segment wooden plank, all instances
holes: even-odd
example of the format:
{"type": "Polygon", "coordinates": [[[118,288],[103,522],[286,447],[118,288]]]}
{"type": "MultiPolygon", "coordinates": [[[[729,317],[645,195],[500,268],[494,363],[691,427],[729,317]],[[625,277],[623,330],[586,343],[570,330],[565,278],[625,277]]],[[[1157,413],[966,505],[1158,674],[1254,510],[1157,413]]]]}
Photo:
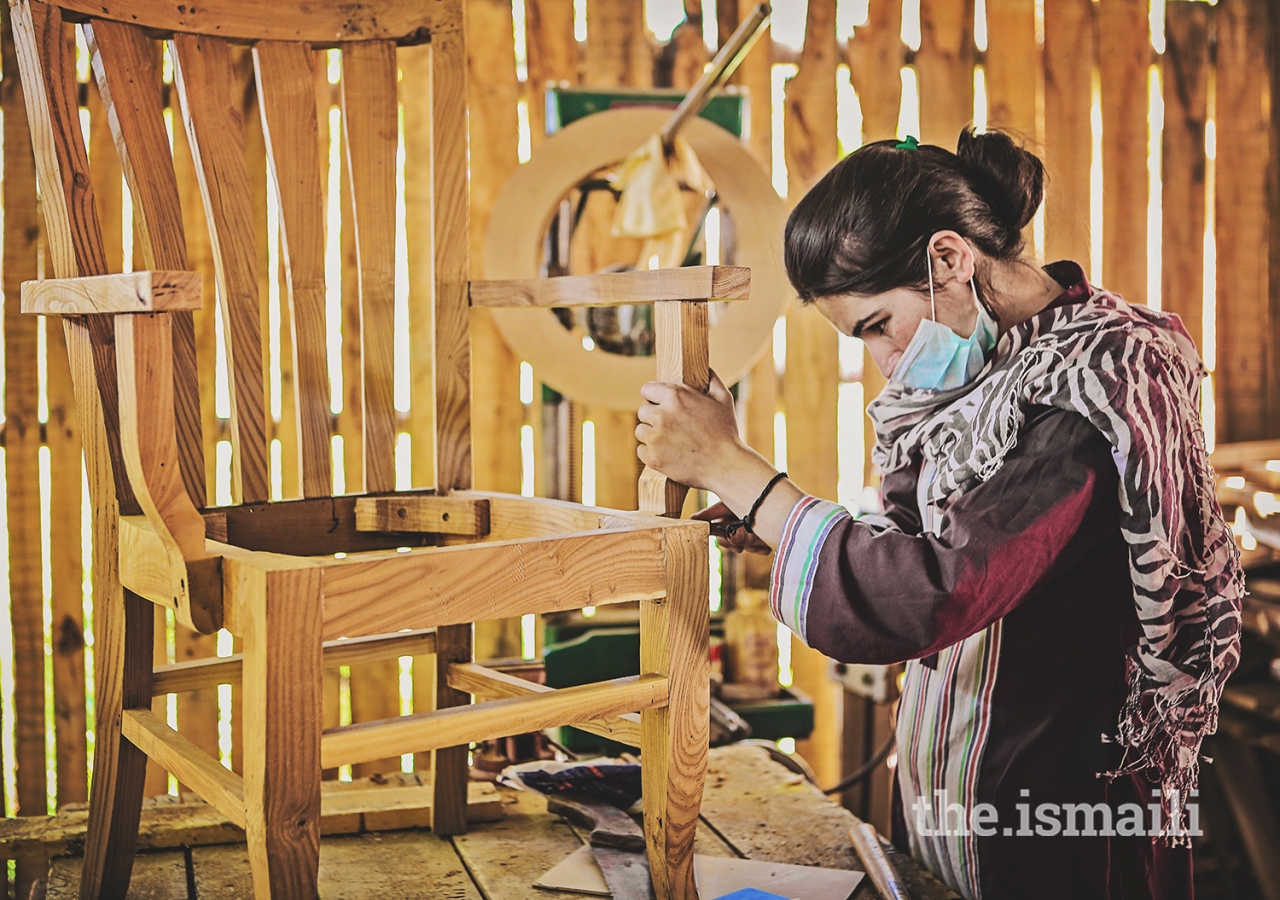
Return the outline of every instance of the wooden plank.
{"type": "Polygon", "coordinates": [[[528,108],[532,146],[535,150],[545,138],[546,91],[548,84],[564,82],[578,83],[579,49],[574,33],[574,12],[571,5],[555,0],[528,0],[525,4],[525,29],[526,37],[528,108]]]}
{"type": "Polygon", "coordinates": [[[399,532],[423,532],[481,537],[489,533],[489,502],[482,498],[448,496],[444,497],[425,496],[421,497],[362,497],[355,501],[356,529],[364,531],[399,532]]]}
{"type": "Polygon", "coordinates": [[[21,289],[21,313],[28,314],[73,315],[84,314],[139,313],[163,311],[200,309],[202,304],[202,287],[200,273],[188,271],[169,271],[161,272],[142,271],[129,273],[61,279],[53,278],[23,282],[21,289]]]}
{"type": "Polygon", "coordinates": [[[83,473],[79,424],[74,403],[74,392],[63,330],[58,320],[44,321],[47,345],[46,361],[48,410],[46,430],[50,456],[50,519],[51,635],[58,784],[58,806],[87,800],[86,684],[84,626],[84,580],[82,546],[83,473]]]}
{"type": "Polygon", "coordinates": [[[1085,186],[1089,184],[1092,152],[1091,123],[1092,76],[1094,57],[1094,3],[1089,0],[1057,0],[1044,6],[1044,24],[1045,144],[1043,157],[1048,175],[1045,206],[1045,256],[1047,260],[1072,259],[1081,262],[1088,271],[1098,261],[1090,262],[1090,203],[1085,186]]]}
{"type": "Polygon", "coordinates": [[[430,39],[431,35],[451,32],[457,21],[442,4],[423,5],[415,0],[359,0],[336,7],[313,0],[286,0],[265,10],[258,0],[223,0],[213,7],[174,5],[166,0],[67,0],[62,6],[79,14],[138,24],[159,32],[187,32],[248,41],[264,40],[309,42],[331,44],[344,41],[401,40],[407,43],[420,43],[430,39]]]}
{"type": "MultiPolygon", "coordinates": [[[[404,178],[410,345],[410,405],[407,426],[411,439],[411,483],[415,488],[435,485],[433,361],[434,357],[433,272],[432,173],[429,166],[406,166],[404,178]]],[[[398,87],[403,119],[403,135],[406,159],[428,159],[432,146],[431,101],[431,51],[429,47],[404,48],[398,55],[402,76],[398,87]]]]}
{"type": "Polygon", "coordinates": [[[628,305],[666,301],[710,299],[721,300],[747,299],[750,291],[750,270],[745,267],[723,266],[698,266],[654,271],[580,275],[540,279],[497,281],[472,281],[469,287],[471,305],[479,307],[555,307],[628,305]]]}
{"type": "Polygon", "coordinates": [[[628,0],[588,0],[587,7],[588,32],[585,63],[587,83],[600,88],[641,86],[651,83],[653,60],[647,36],[642,6],[628,0]]]}
{"type": "Polygon", "coordinates": [[[364,490],[386,491],[395,489],[394,459],[396,414],[394,406],[396,160],[398,121],[395,86],[397,73],[393,43],[364,41],[344,46],[342,86],[344,137],[351,182],[360,289],[360,338],[363,385],[363,428],[364,490]]]}
{"type": "MultiPolygon", "coordinates": [[[[22,86],[17,79],[7,78],[0,82],[0,101],[4,116],[3,153],[4,157],[3,206],[5,213],[3,256],[5,375],[5,470],[8,531],[10,617],[12,630],[14,678],[14,744],[17,796],[11,799],[19,816],[46,813],[45,676],[39,452],[41,440],[37,404],[37,318],[22,316],[17,301],[22,281],[37,277],[39,224],[37,206],[35,165],[22,86]]],[[[2,55],[4,72],[17,72],[11,12],[6,8],[2,55]]],[[[35,868],[26,861],[18,875],[19,886],[29,885],[35,868]]]]}
{"type": "MultiPolygon", "coordinates": [[[[650,529],[477,544],[325,561],[325,639],[360,635],[396,627],[409,628],[458,624],[488,618],[662,597],[666,590],[661,547],[663,529],[650,529]]],[[[705,525],[690,528],[706,537],[705,525]]]]}
{"type": "Polygon", "coordinates": [[[1099,0],[1096,6],[1098,21],[1098,63],[1101,82],[1105,87],[1101,92],[1103,204],[1103,284],[1135,304],[1147,301],[1148,101],[1148,72],[1152,57],[1146,0],[1099,0]]]}
{"type": "MultiPolygon", "coordinates": [[[[156,271],[188,269],[180,199],[164,120],[155,49],[139,28],[114,22],[96,21],[84,25],[93,65],[133,204],[136,233],[135,254],[140,250],[145,267],[156,271]]],[[[183,481],[194,503],[204,505],[205,480],[193,319],[189,312],[181,311],[173,315],[172,343],[178,456],[183,481]]]]}
{"type": "MultiPolygon", "coordinates": [[[[708,390],[710,380],[708,334],[708,308],[704,301],[664,301],[654,304],[654,322],[658,380],[684,385],[703,394],[708,390]]],[[[689,488],[646,466],[638,483],[639,507],[642,511],[679,519],[689,488]]]]}
{"type": "Polygon", "coordinates": [[[182,735],[172,729],[158,716],[149,709],[126,709],[123,714],[122,725],[125,737],[171,772],[241,827],[245,825],[244,787],[242,779],[221,766],[215,759],[182,735]]]}
{"type": "MultiPolygon", "coordinates": [[[[187,885],[187,870],[185,853],[181,849],[140,854],[133,866],[133,877],[128,886],[127,894],[120,894],[127,900],[188,900],[187,885]]],[[[56,859],[50,868],[47,892],[47,900],[71,900],[81,895],[81,860],[77,858],[56,859]]]]}
{"type": "MultiPolygon", "coordinates": [[[[353,665],[401,656],[435,653],[435,632],[429,629],[421,629],[416,631],[324,642],[322,649],[325,668],[353,665]]],[[[227,657],[202,659],[159,667],[154,671],[152,689],[155,694],[178,693],[212,685],[242,683],[243,654],[233,654],[227,657]]]]}
{"type": "MultiPolygon", "coordinates": [[[[432,92],[433,102],[432,144],[435,305],[435,435],[437,487],[444,491],[472,487],[470,419],[470,354],[468,328],[467,282],[470,276],[467,159],[467,72],[463,28],[433,40],[432,92]]],[[[441,6],[463,21],[463,6],[461,0],[442,0],[441,6]]]]}
{"type": "Polygon", "coordinates": [[[986,9],[988,48],[984,58],[988,109],[988,126],[1013,131],[1031,146],[1037,146],[1037,95],[1042,72],[1040,53],[1036,38],[1036,0],[987,0],[986,9]]]}
{"type": "MultiPolygon", "coordinates": [[[[318,885],[321,896],[341,897],[345,900],[381,900],[392,897],[405,900],[433,900],[444,896],[453,900],[482,900],[472,881],[447,838],[412,832],[324,839],[318,885]]],[[[192,851],[192,869],[197,895],[237,900],[254,900],[247,856],[243,846],[197,848],[192,851]]]]}
{"type": "MultiPolygon", "coordinates": [[[[830,326],[810,309],[793,308],[786,313],[786,369],[783,375],[783,402],[785,410],[789,470],[793,481],[811,495],[834,499],[838,480],[838,341],[830,326]]],[[[788,85],[785,133],[790,197],[796,199],[836,161],[835,107],[834,4],[828,0],[823,4],[811,4],[799,73],[788,85]]],[[[841,720],[838,690],[826,675],[826,658],[793,638],[792,663],[797,686],[815,701],[815,731],[809,740],[798,742],[798,751],[813,765],[822,781],[833,783],[839,778],[841,720]]],[[[942,132],[941,121],[955,112],[923,101],[932,89],[956,102],[955,85],[938,85],[944,74],[954,80],[967,62],[961,46],[970,26],[954,22],[926,2],[921,15],[932,22],[930,37],[916,58],[921,75],[922,127],[928,136],[932,114],[933,127],[942,132]],[[925,84],[926,75],[934,87],[925,84]]],[[[955,16],[960,14],[959,6],[953,4],[955,16]]]]}
{"type": "Polygon", "coordinates": [[[237,503],[269,500],[260,315],[254,234],[240,103],[229,48],[224,41],[214,38],[178,35],[171,44],[186,130],[198,169],[197,175],[207,217],[207,235],[212,244],[214,266],[217,276],[227,354],[228,385],[231,395],[231,419],[233,450],[233,498],[237,503]]]}
{"type": "Polygon", "coordinates": [[[901,38],[902,5],[891,0],[869,0],[867,23],[858,27],[848,47],[848,60],[852,84],[858,96],[863,116],[863,136],[867,142],[890,139],[896,137],[901,98],[901,78],[897,76],[904,64],[906,47],[901,38]]]}
{"type": "Polygon", "coordinates": [[[377,758],[392,749],[406,752],[443,747],[466,746],[467,742],[481,741],[511,734],[520,734],[664,705],[668,698],[668,679],[656,675],[627,677],[538,694],[487,701],[464,707],[444,708],[388,720],[355,724],[325,730],[321,744],[322,765],[335,766],[377,758]]]}
{"type": "Polygon", "coordinates": [[[242,617],[245,656],[243,698],[245,757],[244,789],[249,849],[256,897],[315,897],[320,829],[321,621],[324,594],[319,570],[295,568],[237,582],[232,592],[242,617]]]}
{"type": "Polygon", "coordinates": [[[1206,223],[1206,172],[1205,131],[1208,115],[1209,45],[1209,7],[1197,3],[1175,2],[1166,7],[1166,50],[1161,59],[1165,109],[1161,159],[1162,197],[1161,308],[1179,315],[1197,346],[1203,345],[1204,263],[1204,238],[1206,223]]]}
{"type": "Polygon", "coordinates": [[[690,528],[664,532],[664,552],[669,594],[662,600],[641,602],[640,665],[642,677],[661,676],[669,683],[666,706],[644,709],[641,714],[641,745],[645,835],[655,895],[662,900],[697,900],[693,868],[694,842],[706,770],[709,733],[710,675],[707,540],[690,528]]]}
{"type": "Polygon", "coordinates": [[[1259,165],[1257,148],[1268,146],[1268,124],[1263,102],[1267,89],[1267,75],[1257,62],[1266,58],[1267,11],[1263,0],[1224,0],[1215,11],[1217,46],[1216,92],[1217,154],[1215,169],[1215,234],[1217,250],[1217,275],[1215,396],[1218,440],[1234,442],[1276,437],[1280,398],[1276,383],[1278,364],[1274,343],[1278,321],[1270,309],[1268,259],[1258,249],[1268,244],[1267,167],[1259,165]]]}
{"type": "Polygon", "coordinates": [[[973,123],[973,92],[976,49],[973,36],[974,18],[974,0],[920,0],[921,43],[914,60],[919,85],[921,142],[939,145],[949,150],[954,149],[959,132],[973,123]]]}
{"type": "MultiPolygon", "coordinates": [[[[551,692],[552,688],[475,664],[450,664],[447,669],[447,681],[450,687],[470,693],[480,700],[488,700],[551,692]]],[[[578,723],[574,727],[635,747],[640,747],[640,720],[637,714],[628,713],[620,716],[578,723]]]]}
{"type": "MultiPolygon", "coordinates": [[[[121,268],[123,255],[122,214],[122,192],[123,177],[97,81],[91,79],[88,86],[86,105],[90,120],[88,157],[89,161],[90,181],[94,189],[95,206],[100,226],[104,260],[102,268],[96,271],[81,269],[74,274],[100,274],[121,268]]],[[[65,273],[58,273],[63,277],[67,277],[65,273]]]]}
{"type": "MultiPolygon", "coordinates": [[[[735,745],[712,749],[709,759],[707,787],[703,797],[702,814],[711,827],[745,858],[847,870],[863,869],[847,837],[848,827],[858,821],[851,813],[819,793],[816,787],[771,760],[766,751],[758,747],[735,745]]],[[[940,900],[958,897],[907,856],[887,847],[886,853],[904,878],[911,897],[923,900],[940,900]]],[[[857,896],[872,896],[863,889],[857,896]]]]}
{"type": "Polygon", "coordinates": [[[288,275],[294,401],[298,422],[298,465],[301,475],[301,495],[307,498],[332,494],[331,453],[329,436],[330,396],[326,354],[323,207],[317,151],[318,138],[310,53],[306,45],[262,42],[254,46],[255,71],[269,162],[278,194],[281,236],[288,275]]]}

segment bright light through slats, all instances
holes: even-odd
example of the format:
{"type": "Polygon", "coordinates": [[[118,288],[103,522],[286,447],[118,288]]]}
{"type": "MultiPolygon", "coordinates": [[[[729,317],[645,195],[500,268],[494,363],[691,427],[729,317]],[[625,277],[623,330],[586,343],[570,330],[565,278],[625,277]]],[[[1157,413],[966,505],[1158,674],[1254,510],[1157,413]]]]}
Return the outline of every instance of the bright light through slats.
{"type": "Polygon", "coordinates": [[[397,436],[394,454],[395,478],[395,490],[400,491],[411,490],[413,486],[412,481],[412,471],[411,434],[402,431],[397,436]]]}
{"type": "Polygon", "coordinates": [[[776,412],[774,418],[774,464],[776,469],[784,472],[787,468],[787,434],[785,413],[776,412]]]}
{"type": "Polygon", "coordinates": [[[973,126],[976,133],[986,133],[988,125],[988,101],[985,80],[985,69],[978,65],[974,70],[974,103],[973,126]]]}
{"type": "Polygon", "coordinates": [[[901,37],[911,50],[918,51],[921,45],[921,29],[920,0],[904,0],[901,27],[901,37]]]}
{"type": "Polygon", "coordinates": [[[393,360],[394,382],[394,407],[398,412],[407,413],[410,408],[411,385],[410,352],[408,245],[406,227],[405,164],[406,160],[403,123],[403,108],[398,108],[398,138],[396,164],[396,227],[395,244],[394,327],[395,331],[393,360]]]}
{"type": "Polygon", "coordinates": [[[646,26],[655,38],[664,43],[669,41],[674,31],[685,18],[683,4],[669,0],[645,0],[644,5],[646,26]]]}
{"type": "Polygon", "coordinates": [[[521,655],[523,659],[530,660],[534,659],[536,655],[536,632],[537,618],[535,614],[523,614],[521,618],[521,655]]]}
{"type": "Polygon", "coordinates": [[[535,467],[534,434],[532,425],[525,424],[521,428],[520,436],[521,456],[521,496],[534,497],[535,467]]]}
{"type": "Polygon", "coordinates": [[[921,133],[920,129],[918,84],[917,75],[914,69],[908,66],[901,69],[900,73],[902,89],[901,102],[898,124],[898,139],[903,140],[909,135],[919,137],[921,133]]]}
{"type": "Polygon", "coordinates": [[[703,233],[706,250],[705,265],[721,265],[721,214],[718,208],[710,208],[705,216],[703,233]]]}
{"type": "Polygon", "coordinates": [[[586,41],[587,35],[587,0],[573,0],[574,18],[574,37],[576,42],[581,43],[586,41]]]}
{"type": "Polygon", "coordinates": [[[522,98],[518,101],[517,110],[518,132],[517,153],[519,163],[528,162],[532,154],[531,126],[530,122],[528,101],[522,98]]]}
{"type": "Polygon", "coordinates": [[[844,156],[862,146],[863,116],[858,98],[851,82],[850,69],[845,65],[841,65],[837,71],[837,133],[840,157],[844,156]]]}
{"type": "Polygon", "coordinates": [[[233,503],[232,488],[232,445],[230,441],[222,440],[215,444],[215,506],[229,506],[233,503]]]}
{"type": "Polygon", "coordinates": [[[326,289],[326,329],[328,370],[331,392],[331,412],[336,416],[343,411],[343,381],[341,348],[342,296],[341,219],[341,169],[343,162],[341,152],[341,135],[342,121],[339,107],[334,106],[329,109],[329,158],[326,221],[325,275],[326,289]]]}
{"type": "Polygon", "coordinates": [[[1102,123],[1100,75],[1095,68],[1091,78],[1091,128],[1092,142],[1089,192],[1090,196],[1090,233],[1091,243],[1090,252],[1089,279],[1095,287],[1104,285],[1103,256],[1102,152],[1102,123]]]}
{"type": "Polygon", "coordinates": [[[988,48],[988,33],[986,11],[986,0],[976,0],[975,7],[974,34],[974,42],[979,52],[986,52],[988,48]]]}
{"type": "MultiPolygon", "coordinates": [[[[40,506],[42,591],[42,640],[44,651],[44,697],[45,709],[53,709],[54,700],[53,669],[52,596],[52,476],[51,453],[48,446],[40,446],[38,453],[38,471],[40,506]]],[[[45,755],[47,806],[48,813],[53,814],[57,812],[57,758],[55,741],[45,740],[45,755]]]]}
{"type": "Polygon", "coordinates": [[[786,319],[783,315],[775,321],[772,337],[772,353],[775,369],[778,376],[784,375],[786,368],[786,319]]]}
{"type": "Polygon", "coordinates": [[[587,420],[582,425],[581,496],[582,504],[593,507],[596,503],[596,451],[594,422],[587,420]]]}
{"type": "Polygon", "coordinates": [[[789,687],[793,682],[791,643],[792,634],[789,628],[779,622],[777,629],[777,643],[779,658],[778,662],[779,668],[779,684],[783,687],[789,687]]]}
{"type": "MultiPolygon", "coordinates": [[[[786,81],[797,73],[799,67],[794,64],[776,64],[771,67],[771,92],[772,132],[771,145],[772,167],[772,183],[779,196],[787,197],[788,183],[785,156],[785,118],[784,114],[786,81]]],[[[775,40],[778,39],[778,30],[780,18],[775,4],[771,27],[775,40]]]]}
{"type": "Polygon", "coordinates": [[[531,405],[534,400],[534,382],[532,366],[526,361],[521,361],[520,366],[520,385],[519,389],[520,393],[520,402],[524,405],[531,405]]]}
{"type": "Polygon", "coordinates": [[[281,267],[278,195],[271,167],[267,165],[268,185],[266,195],[267,217],[268,285],[268,311],[269,391],[270,413],[273,421],[279,422],[282,416],[282,366],[281,349],[282,307],[281,286],[283,273],[281,267]]]}
{"type": "MultiPolygon", "coordinates": [[[[50,319],[46,316],[38,316],[36,321],[37,355],[37,417],[39,422],[48,423],[47,362],[47,329],[50,325],[50,319]]],[[[61,327],[61,318],[53,318],[52,325],[56,327],[61,327]]]]}
{"type": "Polygon", "coordinates": [[[527,18],[524,0],[512,0],[514,48],[518,81],[526,81],[528,77],[527,62],[528,57],[527,46],[527,18]]]}
{"type": "Polygon", "coordinates": [[[283,499],[282,445],[280,439],[272,439],[270,446],[270,462],[271,500],[276,501],[283,499]]]}
{"type": "Polygon", "coordinates": [[[345,447],[343,435],[335,434],[331,438],[332,491],[335,496],[346,494],[345,473],[345,447]]]}

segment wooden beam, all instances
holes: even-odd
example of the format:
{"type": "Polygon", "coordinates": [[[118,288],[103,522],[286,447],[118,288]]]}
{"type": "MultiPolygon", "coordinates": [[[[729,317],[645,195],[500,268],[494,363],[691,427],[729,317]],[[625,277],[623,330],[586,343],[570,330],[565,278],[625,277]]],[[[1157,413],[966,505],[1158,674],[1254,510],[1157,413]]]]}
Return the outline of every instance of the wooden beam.
{"type": "Polygon", "coordinates": [[[424,43],[434,34],[450,31],[454,19],[437,4],[424,4],[415,0],[359,0],[335,6],[313,0],[285,0],[265,8],[259,0],[223,0],[212,7],[174,4],[168,0],[68,0],[61,4],[66,10],[82,15],[142,25],[154,31],[208,34],[243,41],[270,40],[302,42],[330,45],[343,41],[396,40],[411,43],[424,43]]]}
{"type": "Polygon", "coordinates": [[[1210,7],[1201,3],[1175,2],[1166,6],[1166,50],[1161,58],[1165,109],[1161,156],[1162,178],[1162,252],[1161,307],[1179,315],[1196,345],[1203,351],[1204,253],[1207,160],[1205,146],[1210,66],[1210,7]]]}
{"type": "MultiPolygon", "coordinates": [[[[1153,58],[1148,21],[1149,3],[1145,0],[1099,0],[1096,6],[1098,18],[1099,73],[1101,80],[1103,203],[1103,244],[1102,281],[1108,289],[1121,294],[1131,303],[1147,303],[1148,102],[1149,94],[1149,68],[1153,58]]],[[[1079,192],[1082,184],[1068,185],[1079,192]]]]}
{"type": "Polygon", "coordinates": [[[561,689],[545,694],[499,699],[472,705],[329,729],[323,733],[321,745],[322,766],[329,767],[382,757],[389,753],[414,752],[425,748],[448,747],[513,734],[525,733],[664,705],[667,701],[668,679],[660,676],[630,676],[609,681],[561,689]]]}
{"type": "MultiPolygon", "coordinates": [[[[663,528],[485,543],[396,553],[371,554],[339,560],[324,560],[325,610],[324,638],[351,637],[396,627],[413,628],[459,624],[498,617],[662,597],[667,589],[662,548],[663,528]]],[[[687,526],[705,533],[706,525],[687,526]]]]}
{"type": "Polygon", "coordinates": [[[75,315],[86,314],[144,313],[178,309],[197,310],[202,306],[202,280],[199,273],[187,271],[157,272],[138,272],[63,279],[55,278],[23,282],[21,290],[21,312],[31,314],[75,315]]]}
{"type": "Polygon", "coordinates": [[[1048,177],[1045,206],[1045,255],[1047,260],[1074,259],[1088,270],[1099,262],[1090,260],[1090,207],[1087,187],[1090,182],[1092,144],[1091,127],[1092,79],[1094,56],[1094,3],[1090,0],[1055,0],[1044,8],[1044,87],[1045,143],[1044,160],[1048,177]]]}
{"type": "Polygon", "coordinates": [[[555,307],[628,305],[677,300],[723,300],[746,299],[750,291],[750,269],[743,267],[721,266],[700,266],[642,272],[629,272],[572,276],[538,279],[498,281],[472,281],[469,287],[471,305],[481,307],[555,307]]]}
{"type": "MultiPolygon", "coordinates": [[[[355,665],[408,655],[413,656],[434,654],[436,644],[435,631],[431,629],[420,629],[415,631],[324,642],[322,646],[323,659],[325,668],[355,665]]],[[[156,667],[153,673],[152,688],[153,694],[179,693],[222,684],[242,684],[243,654],[237,653],[227,657],[202,659],[156,667]]]]}
{"type": "Polygon", "coordinates": [[[241,778],[222,766],[214,759],[184,736],[170,728],[166,722],[149,709],[126,709],[123,713],[122,725],[124,736],[167,770],[175,775],[241,828],[245,823],[244,786],[241,778]]]}
{"type": "Polygon", "coordinates": [[[355,506],[356,527],[358,531],[397,532],[420,532],[481,537],[489,533],[489,503],[483,499],[452,495],[444,497],[429,496],[411,497],[364,497],[357,500],[355,506]]]}
{"type": "MultiPolygon", "coordinates": [[[[447,679],[450,686],[458,690],[470,693],[481,701],[553,692],[553,688],[472,663],[468,664],[450,664],[447,669],[447,679]]],[[[576,723],[573,727],[635,747],[640,747],[640,716],[635,713],[626,713],[621,715],[576,723]]]]}

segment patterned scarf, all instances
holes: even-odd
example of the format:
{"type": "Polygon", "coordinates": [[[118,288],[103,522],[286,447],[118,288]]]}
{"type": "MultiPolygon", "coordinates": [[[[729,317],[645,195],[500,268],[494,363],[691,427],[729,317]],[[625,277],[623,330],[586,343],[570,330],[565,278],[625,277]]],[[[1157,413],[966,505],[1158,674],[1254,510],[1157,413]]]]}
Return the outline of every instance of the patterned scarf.
{"type": "Polygon", "coordinates": [[[1219,698],[1225,682],[1239,662],[1240,605],[1245,592],[1239,554],[1216,497],[1199,414],[1199,384],[1205,372],[1179,317],[1128,304],[1117,295],[1097,290],[1086,302],[1056,303],[1002,336],[992,360],[974,382],[951,392],[929,392],[892,384],[867,408],[879,438],[872,458],[888,474],[918,458],[934,460],[939,475],[927,491],[927,502],[941,510],[947,502],[993,476],[1016,443],[1030,405],[1045,405],[1080,413],[1109,440],[1120,477],[1120,526],[1128,547],[1140,638],[1126,655],[1128,695],[1120,713],[1117,738],[1125,752],[1119,767],[1103,778],[1141,771],[1162,787],[1165,807],[1175,811],[1163,834],[1175,844],[1190,844],[1183,828],[1186,797],[1197,786],[1201,739],[1216,730],[1219,698]]]}

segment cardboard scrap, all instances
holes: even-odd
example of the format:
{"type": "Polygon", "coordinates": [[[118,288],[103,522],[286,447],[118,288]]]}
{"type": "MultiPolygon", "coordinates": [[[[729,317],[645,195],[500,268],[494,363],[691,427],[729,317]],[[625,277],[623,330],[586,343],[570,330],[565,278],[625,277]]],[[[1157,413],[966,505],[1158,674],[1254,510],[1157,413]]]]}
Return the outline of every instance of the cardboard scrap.
{"type": "MultiPolygon", "coordinates": [[[[788,900],[848,900],[863,878],[861,872],[749,860],[695,855],[695,873],[700,895],[709,898],[726,898],[727,894],[737,900],[736,891],[745,900],[774,896],[788,900]],[[754,888],[756,893],[739,893],[754,888]]],[[[590,848],[584,845],[536,881],[534,887],[549,890],[571,891],[608,897],[610,893],[590,848]]]]}

